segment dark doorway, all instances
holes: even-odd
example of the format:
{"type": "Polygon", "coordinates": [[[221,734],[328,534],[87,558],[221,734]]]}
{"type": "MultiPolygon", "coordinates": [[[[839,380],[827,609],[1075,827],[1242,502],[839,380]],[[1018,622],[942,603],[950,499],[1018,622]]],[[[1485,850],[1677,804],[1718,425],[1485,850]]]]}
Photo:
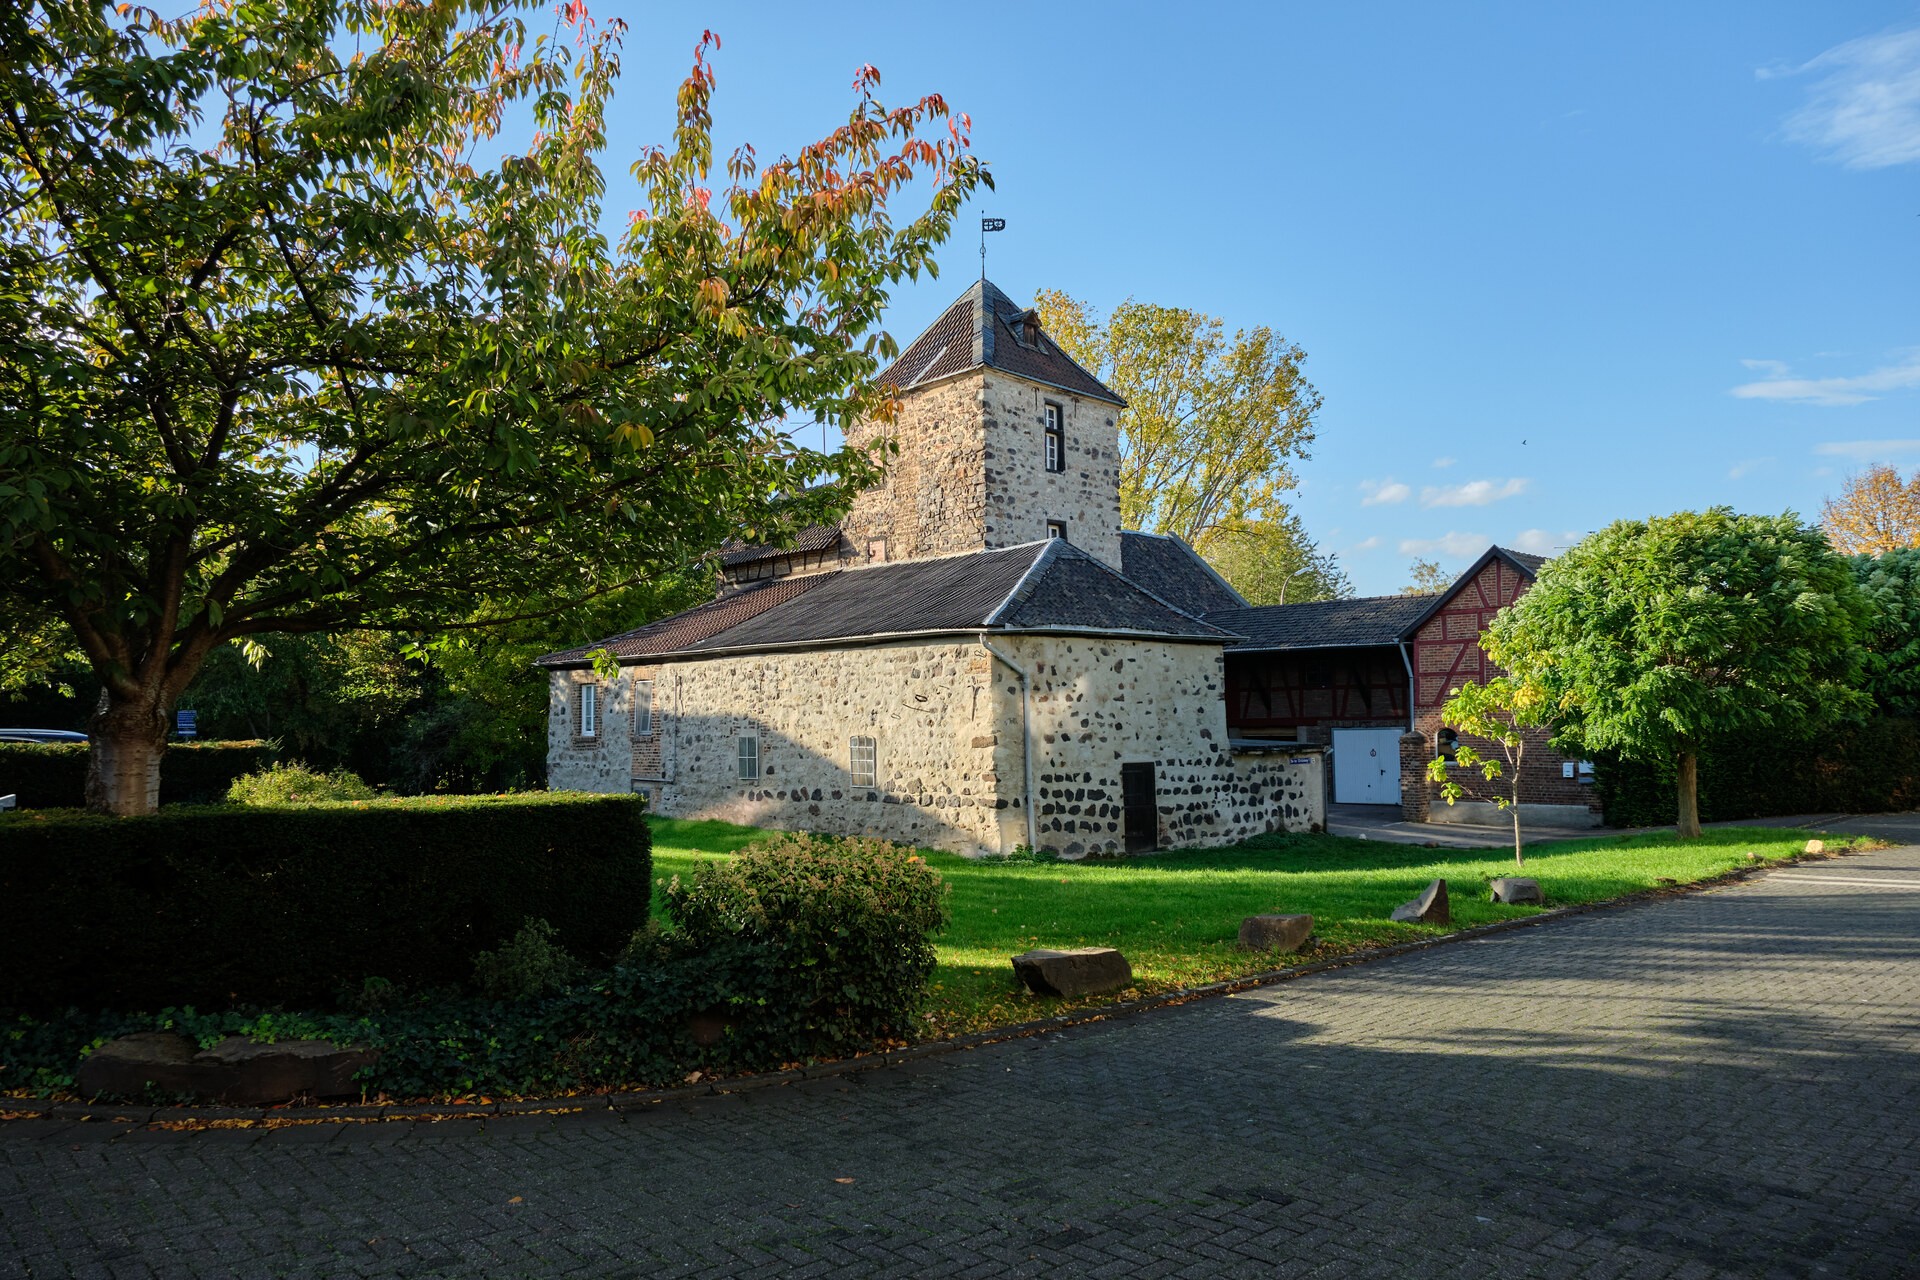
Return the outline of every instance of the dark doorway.
{"type": "Polygon", "coordinates": [[[1125,848],[1128,853],[1140,853],[1154,850],[1157,846],[1157,816],[1155,766],[1152,762],[1122,763],[1121,774],[1123,801],[1125,848]]]}

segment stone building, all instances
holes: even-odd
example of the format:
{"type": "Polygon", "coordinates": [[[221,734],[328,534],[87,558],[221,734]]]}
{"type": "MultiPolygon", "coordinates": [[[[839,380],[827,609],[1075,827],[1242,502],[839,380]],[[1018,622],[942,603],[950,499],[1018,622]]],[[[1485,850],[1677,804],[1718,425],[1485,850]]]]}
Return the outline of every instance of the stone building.
{"type": "MultiPolygon", "coordinates": [[[[1273,658],[1258,638],[1326,628],[1316,606],[1253,608],[1179,539],[1122,530],[1119,506],[1119,397],[1049,340],[1034,316],[984,280],[969,289],[881,375],[898,397],[896,416],[849,430],[856,444],[885,430],[899,446],[885,482],[859,496],[840,525],[803,530],[788,547],[725,547],[715,600],[645,627],[550,654],[549,784],[556,789],[645,792],[655,812],[776,828],[873,835],[968,853],[1005,853],[1024,845],[1070,857],[1229,843],[1257,833],[1323,826],[1327,735],[1270,712],[1271,685],[1254,715],[1249,674],[1273,658]],[[618,680],[598,676],[589,655],[605,648],[619,660],[618,680]]],[[[1397,715],[1394,734],[1409,728],[1402,683],[1382,691],[1370,668],[1357,667],[1361,704],[1397,715]]]]}
{"type": "Polygon", "coordinates": [[[675,617],[541,658],[550,673],[549,776],[553,788],[644,791],[658,813],[774,827],[876,835],[965,852],[1006,853],[1023,844],[1072,856],[1231,842],[1262,831],[1318,827],[1324,819],[1320,753],[1283,744],[1233,742],[1225,715],[1224,651],[1236,636],[1204,620],[1207,609],[1245,605],[1184,543],[1120,529],[1118,397],[1048,339],[1033,316],[984,280],[967,291],[881,375],[899,397],[897,417],[849,433],[888,431],[900,446],[886,482],[860,496],[840,526],[806,530],[788,548],[731,547],[723,551],[718,598],[675,617]],[[620,679],[597,676],[588,654],[605,647],[619,658],[620,679]]]}

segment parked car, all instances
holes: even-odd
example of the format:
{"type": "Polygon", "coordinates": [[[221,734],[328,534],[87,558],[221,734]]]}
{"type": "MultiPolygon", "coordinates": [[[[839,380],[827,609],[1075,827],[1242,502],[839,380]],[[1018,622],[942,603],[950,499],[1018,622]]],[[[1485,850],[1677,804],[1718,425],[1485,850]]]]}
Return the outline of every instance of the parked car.
{"type": "Polygon", "coordinates": [[[82,732],[68,730],[24,728],[0,728],[0,742],[26,742],[51,743],[88,742],[88,735],[82,732]]]}

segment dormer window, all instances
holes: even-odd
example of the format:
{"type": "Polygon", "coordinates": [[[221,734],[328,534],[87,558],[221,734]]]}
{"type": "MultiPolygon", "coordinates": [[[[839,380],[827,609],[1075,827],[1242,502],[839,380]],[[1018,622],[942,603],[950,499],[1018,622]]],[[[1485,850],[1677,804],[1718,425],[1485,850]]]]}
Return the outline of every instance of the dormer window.
{"type": "Polygon", "coordinates": [[[1059,539],[1063,541],[1067,539],[1067,531],[1065,522],[1057,520],[1047,520],[1046,525],[1048,539],[1059,539]]]}
{"type": "Polygon", "coordinates": [[[1058,403],[1046,402],[1044,406],[1045,469],[1050,472],[1061,472],[1065,471],[1064,414],[1063,407],[1058,403]]]}

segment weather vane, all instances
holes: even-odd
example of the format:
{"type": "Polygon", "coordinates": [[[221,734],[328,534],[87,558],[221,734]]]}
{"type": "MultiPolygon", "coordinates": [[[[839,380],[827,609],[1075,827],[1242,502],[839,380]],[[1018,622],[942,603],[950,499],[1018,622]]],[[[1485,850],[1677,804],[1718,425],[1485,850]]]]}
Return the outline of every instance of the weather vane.
{"type": "Polygon", "coordinates": [[[981,278],[984,283],[986,279],[986,242],[985,238],[987,233],[1003,231],[1006,226],[1006,219],[997,217],[982,217],[981,224],[980,254],[981,260],[981,278]]]}

